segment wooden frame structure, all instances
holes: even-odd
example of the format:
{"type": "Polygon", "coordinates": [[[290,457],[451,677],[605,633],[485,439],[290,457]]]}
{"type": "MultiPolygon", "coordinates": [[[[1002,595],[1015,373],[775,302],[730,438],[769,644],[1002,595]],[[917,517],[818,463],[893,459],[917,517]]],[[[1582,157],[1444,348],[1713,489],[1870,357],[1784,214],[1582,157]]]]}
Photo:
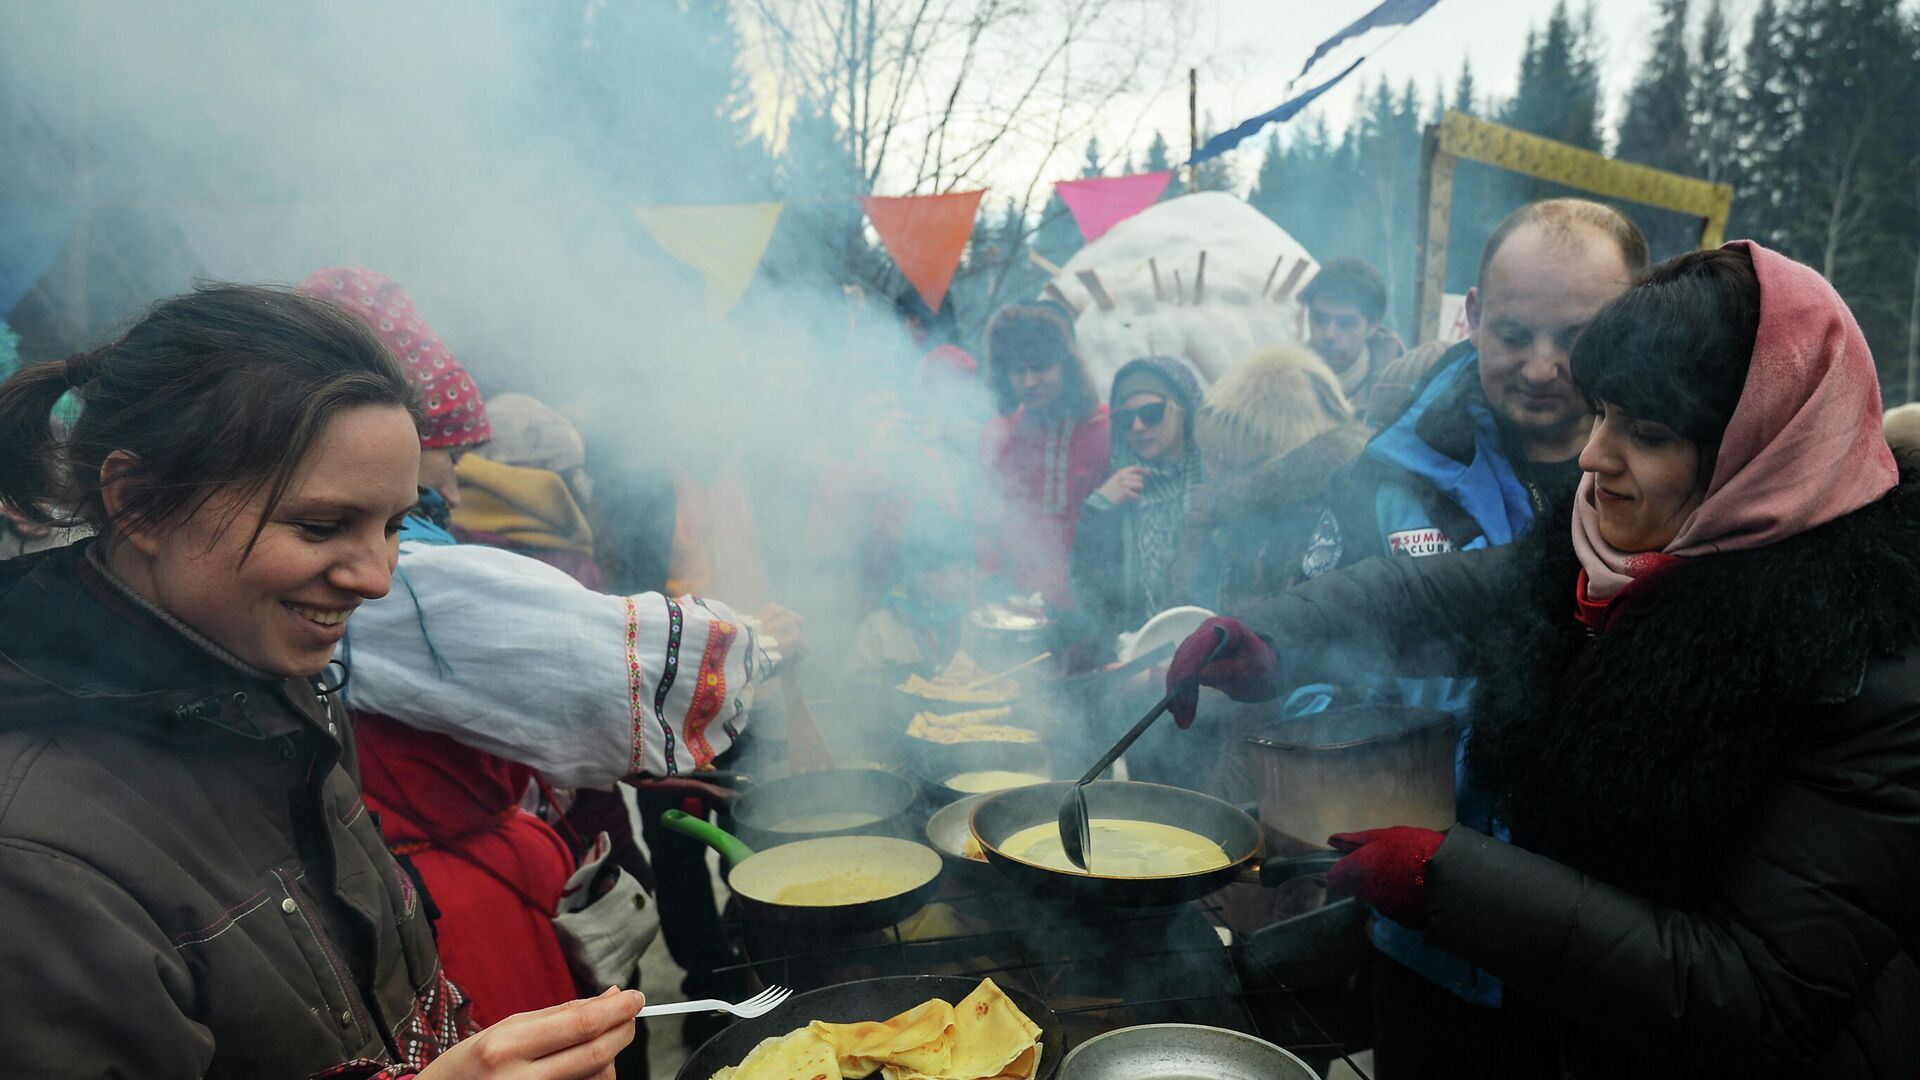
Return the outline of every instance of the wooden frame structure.
{"type": "Polygon", "coordinates": [[[1636,202],[1701,218],[1700,248],[1720,245],[1734,194],[1733,187],[1609,158],[1601,154],[1449,110],[1441,121],[1425,129],[1421,186],[1419,272],[1413,323],[1417,341],[1430,341],[1437,335],[1440,303],[1444,288],[1455,163],[1466,159],[1603,196],[1636,202]]]}

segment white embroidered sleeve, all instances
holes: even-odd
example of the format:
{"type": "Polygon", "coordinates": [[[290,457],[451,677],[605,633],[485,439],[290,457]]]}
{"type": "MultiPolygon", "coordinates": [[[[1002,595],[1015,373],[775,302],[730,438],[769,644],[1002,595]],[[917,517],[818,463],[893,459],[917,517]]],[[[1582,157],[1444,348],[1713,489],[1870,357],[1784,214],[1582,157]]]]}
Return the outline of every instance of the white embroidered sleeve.
{"type": "Polygon", "coordinates": [[[670,775],[703,769],[730,745],[744,725],[756,688],[778,664],[777,646],[722,603],[650,593],[624,597],[593,592],[539,560],[487,546],[406,544],[389,595],[354,612],[341,653],[352,672],[346,692],[349,707],[382,715],[530,766],[561,786],[598,786],[635,773],[670,775]]]}

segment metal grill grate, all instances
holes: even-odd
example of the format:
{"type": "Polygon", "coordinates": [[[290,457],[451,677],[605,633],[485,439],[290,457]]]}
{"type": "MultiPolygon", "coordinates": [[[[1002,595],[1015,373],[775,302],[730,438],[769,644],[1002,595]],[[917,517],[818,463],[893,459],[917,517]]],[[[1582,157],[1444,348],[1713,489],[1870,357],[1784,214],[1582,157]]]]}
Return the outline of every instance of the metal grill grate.
{"type": "Polygon", "coordinates": [[[1266,978],[1267,986],[1247,986],[1240,975],[1243,952],[1225,940],[1221,907],[1209,899],[1163,909],[1138,910],[1042,904],[1005,892],[950,892],[915,918],[880,933],[818,937],[774,933],[729,911],[725,928],[745,959],[724,969],[802,991],[864,978],[917,974],[988,977],[1041,998],[1060,1016],[1070,1046],[1115,1028],[1152,1023],[1198,1023],[1259,1035],[1308,1057],[1345,1057],[1345,1048],[1298,995],[1266,978]]]}

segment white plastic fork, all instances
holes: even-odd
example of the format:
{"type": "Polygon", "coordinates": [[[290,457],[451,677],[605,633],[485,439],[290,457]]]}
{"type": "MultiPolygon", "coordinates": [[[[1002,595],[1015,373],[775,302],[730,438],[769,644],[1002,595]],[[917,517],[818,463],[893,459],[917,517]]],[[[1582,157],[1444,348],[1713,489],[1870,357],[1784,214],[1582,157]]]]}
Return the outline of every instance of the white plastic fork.
{"type": "Polygon", "coordinates": [[[718,999],[704,999],[655,1005],[648,1003],[638,1015],[638,1019],[706,1011],[724,1011],[741,1018],[755,1018],[777,1008],[791,995],[792,991],[774,985],[757,996],[734,1005],[718,999]]]}

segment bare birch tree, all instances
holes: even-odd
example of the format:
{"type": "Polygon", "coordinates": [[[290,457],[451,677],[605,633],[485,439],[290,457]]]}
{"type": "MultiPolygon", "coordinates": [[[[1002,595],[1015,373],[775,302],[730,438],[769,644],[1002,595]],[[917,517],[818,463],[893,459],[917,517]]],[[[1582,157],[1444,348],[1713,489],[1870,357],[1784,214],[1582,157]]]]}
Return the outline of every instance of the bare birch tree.
{"type": "Polygon", "coordinates": [[[779,113],[804,100],[833,118],[868,187],[896,194],[949,192],[981,183],[984,176],[1014,162],[1040,161],[1025,197],[1015,196],[1024,210],[1057,152],[1083,145],[1103,112],[1124,95],[1152,94],[1172,84],[1176,57],[1191,26],[1191,0],[738,0],[750,51],[777,87],[779,113]]]}

